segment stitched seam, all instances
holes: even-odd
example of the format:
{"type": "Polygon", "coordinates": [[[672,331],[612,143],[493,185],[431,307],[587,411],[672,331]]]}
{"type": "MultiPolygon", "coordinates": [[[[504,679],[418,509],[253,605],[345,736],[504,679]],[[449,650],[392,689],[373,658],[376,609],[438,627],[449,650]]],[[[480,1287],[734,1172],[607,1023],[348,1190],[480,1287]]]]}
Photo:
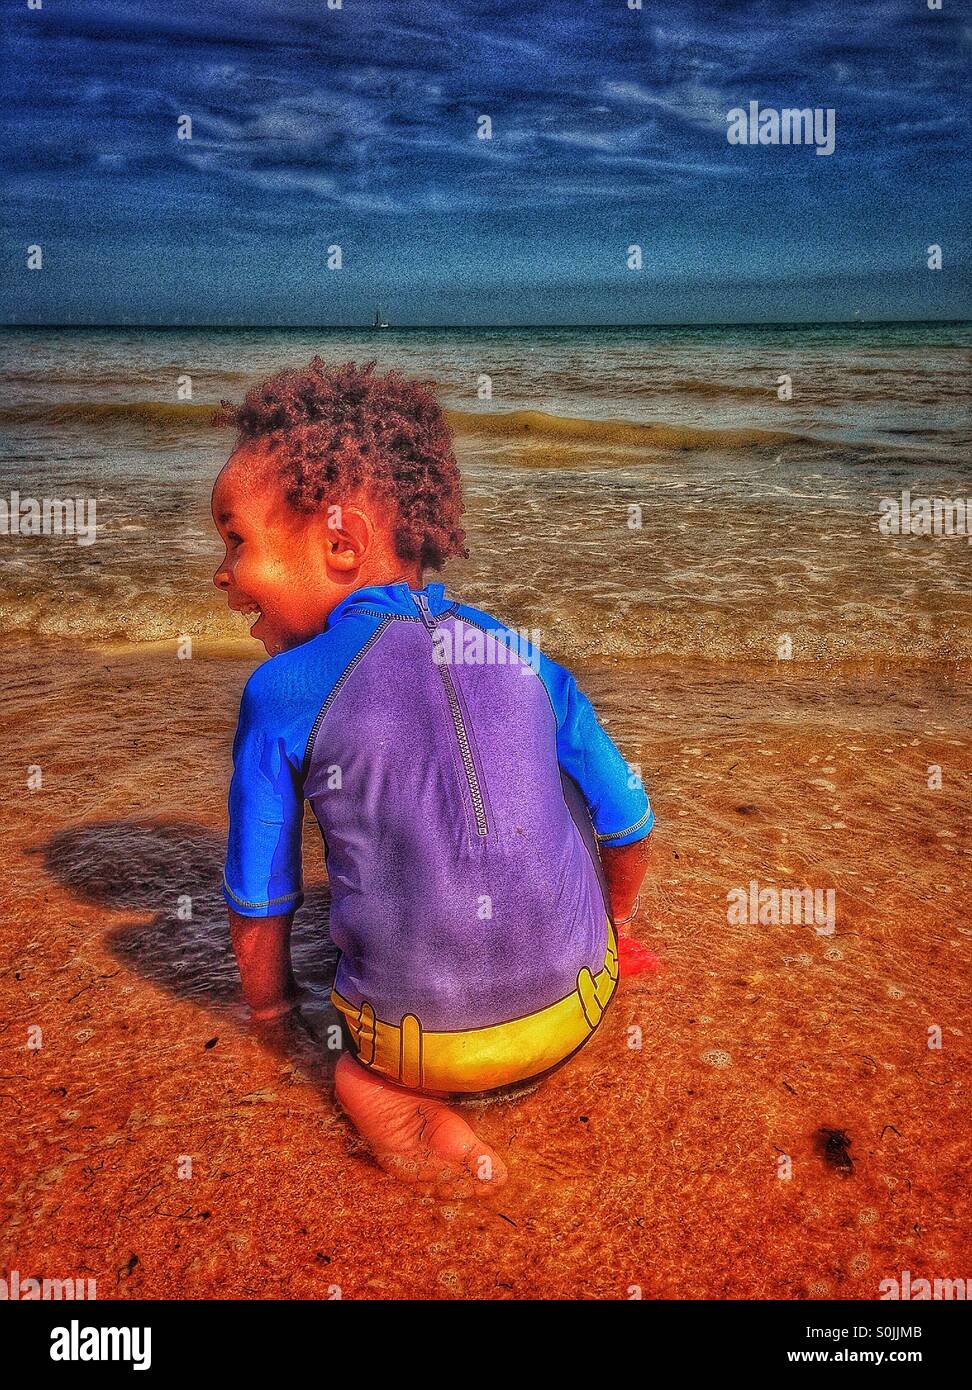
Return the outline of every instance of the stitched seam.
{"type": "MultiPolygon", "coordinates": [[[[530,661],[524,663],[540,683],[546,697],[554,723],[555,741],[559,733],[560,727],[556,709],[546,683],[540,673],[530,661]]],[[[488,635],[495,633],[496,629],[490,629],[474,619],[460,615],[460,620],[476,627],[488,635]]],[[[511,646],[507,646],[513,656],[517,657],[520,655],[511,646]]],[[[538,650],[537,655],[543,655],[538,650]]]]}
{"type": "MultiPolygon", "coordinates": [[[[586,798],[581,790],[581,795],[584,801],[595,837],[597,842],[608,842],[614,839],[620,838],[641,828],[652,815],[652,808],[634,825],[627,829],[602,835],[598,834],[594,826],[589,807],[586,802],[586,798]]],[[[554,720],[555,730],[555,736],[559,735],[559,724],[556,710],[549,690],[541,675],[531,664],[527,663],[528,667],[537,677],[543,689],[554,720]]],[[[482,631],[488,635],[495,631],[488,628],[483,624],[468,616],[461,616],[461,621],[466,622],[482,631]]],[[[570,815],[570,807],[564,795],[564,801],[570,815]]],[[[588,851],[588,856],[591,857],[589,848],[585,845],[588,851]]],[[[512,653],[514,648],[510,647],[512,653]]]]}
{"type": "MultiPolygon", "coordinates": [[[[484,796],[472,752],[469,734],[464,717],[456,686],[446,664],[436,662],[450,714],[467,787],[473,806],[477,835],[485,836],[489,833],[484,796]]],[[[422,621],[430,640],[434,642],[434,636],[440,622],[455,605],[436,616],[432,615],[424,596],[415,599],[420,611],[422,621]]]]}
{"type": "MultiPolygon", "coordinates": [[[[398,613],[388,613],[387,611],[362,607],[353,610],[353,616],[364,615],[389,620],[415,622],[422,622],[422,618],[418,615],[398,613]]],[[[436,621],[451,615],[455,612],[456,607],[454,603],[437,615],[436,621]]]]}
{"type": "MultiPolygon", "coordinates": [[[[482,623],[470,617],[460,615],[459,620],[477,628],[487,635],[492,635],[497,642],[502,642],[513,655],[519,658],[519,654],[511,643],[506,643],[499,634],[506,632],[515,637],[520,636],[501,623],[497,623],[493,628],[488,628],[482,623]]],[[[438,616],[443,617],[451,610],[447,610],[438,616]]]]}
{"type": "Polygon", "coordinates": [[[338,679],[322,706],[312,727],[302,765],[302,773],[306,779],[315,742],[320,727],[329,708],[355,669],[384,633],[392,619],[387,614],[383,621],[363,646],[362,646],[338,679]]]}
{"type": "MultiPolygon", "coordinates": [[[[485,625],[474,618],[470,617],[467,615],[462,615],[460,620],[478,628],[485,633],[491,631],[485,625]]],[[[503,626],[502,624],[498,624],[499,628],[503,626]]]]}
{"type": "MultiPolygon", "coordinates": [[[[520,641],[520,635],[499,622],[492,629],[472,618],[458,614],[458,621],[474,627],[493,638],[495,642],[504,646],[515,661],[520,662],[538,678],[543,686],[552,710],[556,724],[556,712],[553,708],[552,701],[541,676],[531,660],[524,660],[520,652],[513,643],[505,641],[500,634],[505,632],[520,641]]],[[[542,655],[532,643],[527,643],[538,656],[542,655]]],[[[438,616],[441,618],[449,615],[452,610],[446,610],[438,616]]],[[[453,605],[453,609],[457,609],[458,605],[453,605]]]]}
{"type": "Polygon", "coordinates": [[[621,838],[641,828],[649,821],[653,814],[651,806],[637,822],[625,829],[605,834],[595,833],[599,842],[606,842],[621,838]]]}
{"type": "MultiPolygon", "coordinates": [[[[553,716],[555,729],[555,734],[559,733],[559,722],[552,698],[545,682],[539,672],[529,660],[523,664],[531,671],[540,682],[545,694],[553,716]]],[[[497,641],[503,640],[496,636],[497,631],[503,630],[504,625],[500,624],[492,629],[473,618],[460,614],[460,621],[468,623],[488,635],[493,635],[497,641]]],[[[504,643],[513,656],[520,660],[519,654],[511,644],[504,643]]],[[[534,648],[538,656],[543,654],[534,648]]]]}
{"type": "Polygon", "coordinates": [[[233,900],[242,906],[254,908],[265,907],[293,900],[302,895],[302,888],[289,894],[260,901],[249,901],[236,894],[229,884],[224,873],[223,878],[223,885],[226,891],[233,900]]]}
{"type": "Polygon", "coordinates": [[[395,613],[374,609],[364,608],[355,608],[350,616],[364,615],[389,620],[393,620],[415,622],[420,622],[421,618],[415,615],[395,613]]]}

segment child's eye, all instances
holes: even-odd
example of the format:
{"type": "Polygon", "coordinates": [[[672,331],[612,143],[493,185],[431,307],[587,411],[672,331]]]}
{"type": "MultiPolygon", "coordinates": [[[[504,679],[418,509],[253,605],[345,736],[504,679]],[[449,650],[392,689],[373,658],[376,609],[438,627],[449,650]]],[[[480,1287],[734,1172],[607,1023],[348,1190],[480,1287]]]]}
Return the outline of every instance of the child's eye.
{"type": "Polygon", "coordinates": [[[228,539],[233,545],[238,545],[243,543],[241,536],[237,533],[231,531],[226,534],[228,539]]]}

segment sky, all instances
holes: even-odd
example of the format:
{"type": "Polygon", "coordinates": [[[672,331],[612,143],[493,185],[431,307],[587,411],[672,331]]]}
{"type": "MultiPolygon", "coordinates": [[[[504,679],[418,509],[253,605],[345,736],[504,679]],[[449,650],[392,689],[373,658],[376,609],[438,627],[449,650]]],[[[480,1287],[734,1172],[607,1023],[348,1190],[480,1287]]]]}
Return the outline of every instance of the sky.
{"type": "Polygon", "coordinates": [[[972,318],[968,93],[972,8],[961,0],[841,0],[702,3],[618,0],[339,0],[162,0],[45,0],[38,11],[22,0],[5,11],[2,162],[5,190],[1,316],[5,323],[348,325],[370,322],[377,302],[395,325],[697,323],[972,318]],[[756,100],[761,108],[807,107],[835,112],[834,153],[820,156],[812,145],[729,144],[727,114],[756,100]],[[942,270],[927,269],[928,246],[942,246],[942,270]],[[42,270],[27,270],[28,246],[42,247],[42,270]],[[641,247],[642,269],[627,268],[630,246],[641,247]],[[341,269],[328,269],[328,247],[341,247],[341,269]],[[191,117],[192,139],[177,138],[183,116],[191,117]],[[492,122],[492,139],[478,138],[484,115],[492,122]]]}

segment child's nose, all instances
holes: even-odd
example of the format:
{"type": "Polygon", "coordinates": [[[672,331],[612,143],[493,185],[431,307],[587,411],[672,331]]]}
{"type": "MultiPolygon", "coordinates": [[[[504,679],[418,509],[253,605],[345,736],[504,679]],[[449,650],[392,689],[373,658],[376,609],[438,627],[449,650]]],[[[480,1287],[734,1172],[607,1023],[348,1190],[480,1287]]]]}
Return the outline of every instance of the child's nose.
{"type": "Polygon", "coordinates": [[[213,577],[214,584],[218,589],[225,590],[229,587],[231,580],[225,561],[218,567],[213,577]]]}

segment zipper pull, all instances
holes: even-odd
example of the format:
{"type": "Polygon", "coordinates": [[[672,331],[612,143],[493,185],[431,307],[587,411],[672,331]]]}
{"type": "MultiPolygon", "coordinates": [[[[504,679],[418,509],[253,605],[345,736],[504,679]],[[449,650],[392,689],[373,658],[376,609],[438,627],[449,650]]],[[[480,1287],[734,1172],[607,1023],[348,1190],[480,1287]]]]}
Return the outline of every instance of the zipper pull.
{"type": "Polygon", "coordinates": [[[415,592],[413,596],[419,608],[424,624],[430,631],[434,629],[436,625],[430,611],[427,596],[423,593],[415,592]]]}

